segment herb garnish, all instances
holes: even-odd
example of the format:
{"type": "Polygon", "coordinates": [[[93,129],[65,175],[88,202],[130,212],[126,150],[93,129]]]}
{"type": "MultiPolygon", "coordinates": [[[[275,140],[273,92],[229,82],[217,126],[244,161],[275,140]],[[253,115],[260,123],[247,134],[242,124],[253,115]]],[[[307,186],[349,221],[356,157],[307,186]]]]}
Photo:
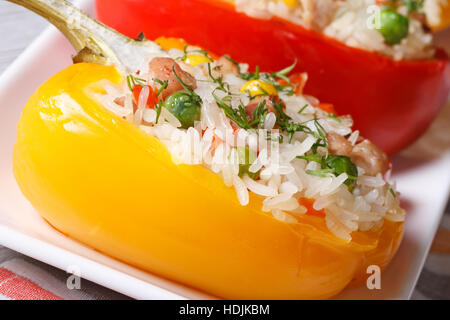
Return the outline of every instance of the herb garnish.
{"type": "Polygon", "coordinates": [[[395,0],[389,0],[386,5],[389,9],[397,10],[399,6],[403,5],[406,7],[408,16],[415,12],[419,13],[423,13],[424,0],[401,0],[403,1],[395,0]]]}
{"type": "Polygon", "coordinates": [[[276,79],[276,78],[280,78],[284,80],[289,83],[290,81],[287,75],[293,70],[297,63],[297,61],[296,60],[293,64],[277,72],[271,73],[271,76],[276,79]]]}
{"type": "Polygon", "coordinates": [[[187,42],[184,46],[183,51],[184,55],[180,57],[176,58],[176,60],[178,60],[185,61],[188,57],[188,55],[197,53],[202,55],[210,59],[208,51],[202,49],[198,49],[187,51],[188,45],[187,42]]]}
{"type": "Polygon", "coordinates": [[[284,139],[284,136],[281,134],[277,134],[275,137],[273,136],[271,131],[267,131],[267,138],[266,140],[272,141],[274,142],[283,143],[284,139]]]}
{"type": "Polygon", "coordinates": [[[306,104],[298,111],[298,114],[302,114],[305,109],[310,105],[306,104]]]}
{"type": "Polygon", "coordinates": [[[319,122],[317,118],[314,118],[305,122],[301,123],[291,122],[292,118],[286,114],[283,110],[283,106],[280,102],[275,99],[272,99],[273,104],[277,118],[276,122],[280,129],[288,133],[289,142],[291,142],[295,133],[298,132],[303,132],[311,135],[318,140],[312,147],[313,152],[316,153],[318,147],[325,147],[328,154],[328,142],[326,136],[326,132],[322,125],[319,122]],[[313,121],[314,125],[316,129],[315,131],[304,124],[311,121],[313,121]]]}
{"type": "MultiPolygon", "coordinates": [[[[251,100],[258,96],[268,96],[273,105],[277,125],[281,131],[286,132],[290,143],[297,132],[302,132],[310,135],[317,139],[311,148],[310,155],[296,157],[310,161],[314,161],[320,164],[321,168],[318,170],[306,170],[306,173],[321,177],[325,177],[330,174],[337,176],[343,173],[347,173],[347,178],[345,182],[350,191],[354,189],[358,175],[357,167],[349,157],[337,155],[329,154],[326,131],[317,117],[300,123],[294,122],[292,118],[285,112],[283,103],[277,97],[272,97],[259,85],[260,92],[264,93],[253,97],[247,92],[251,100]],[[325,148],[325,155],[318,154],[318,150],[319,146],[325,148]]],[[[241,102],[237,108],[233,108],[231,104],[232,96],[227,85],[221,77],[215,78],[212,74],[210,65],[208,64],[209,77],[219,86],[211,93],[216,103],[235,124],[244,129],[253,129],[259,126],[264,130],[264,119],[268,112],[266,105],[266,100],[260,101],[250,117],[247,113],[246,107],[241,102]],[[215,93],[217,89],[228,94],[224,98],[220,99],[215,93]]],[[[278,72],[270,73],[260,73],[258,66],[255,72],[242,73],[237,62],[227,56],[226,58],[238,67],[240,77],[245,80],[260,80],[265,81],[275,86],[277,90],[285,90],[289,86],[293,92],[293,87],[288,76],[289,72],[295,67],[295,63],[292,65],[278,72]],[[277,79],[282,79],[288,83],[284,86],[277,82],[277,79]]],[[[283,143],[284,137],[281,133],[276,136],[272,135],[272,132],[267,131],[267,140],[283,143]]],[[[329,117],[339,122],[343,121],[334,114],[329,114],[329,117]]],[[[300,114],[310,105],[306,104],[297,112],[300,114]]]]}
{"type": "Polygon", "coordinates": [[[139,78],[130,74],[126,77],[127,81],[127,84],[130,91],[134,91],[133,90],[136,85],[137,84],[141,86],[145,86],[147,82],[146,81],[145,79],[139,78]]]}
{"type": "Polygon", "coordinates": [[[231,62],[237,67],[240,78],[247,81],[254,80],[262,80],[271,84],[276,88],[276,90],[284,93],[289,96],[294,95],[294,88],[289,79],[288,74],[293,70],[297,63],[297,60],[291,65],[277,72],[269,73],[261,73],[258,66],[255,67],[255,72],[246,72],[244,73],[241,71],[240,64],[229,56],[225,56],[226,59],[231,62]],[[278,79],[282,79],[286,81],[286,84],[281,84],[276,81],[278,79]]]}
{"type": "Polygon", "coordinates": [[[346,173],[348,177],[344,184],[346,184],[349,188],[354,189],[358,175],[357,167],[356,166],[349,157],[340,155],[328,154],[324,156],[317,154],[312,154],[305,156],[298,156],[297,158],[303,159],[309,161],[313,161],[318,163],[322,166],[320,170],[306,170],[307,174],[323,177],[325,177],[329,174],[334,174],[332,175],[338,176],[343,173],[346,173]]]}
{"type": "MultiPolygon", "coordinates": [[[[161,85],[161,86],[157,92],[156,96],[159,97],[159,96],[162,92],[162,91],[166,89],[168,85],[168,80],[163,81],[159,79],[155,78],[152,79],[152,80],[157,83],[161,85]]],[[[159,101],[155,104],[156,118],[155,122],[156,124],[158,123],[161,112],[162,104],[163,106],[163,102],[160,98],[159,101]]]]}
{"type": "MultiPolygon", "coordinates": [[[[216,78],[212,75],[210,63],[208,69],[209,75],[213,82],[219,85],[212,93],[217,105],[225,112],[226,116],[243,129],[251,129],[259,127],[264,129],[264,121],[265,117],[269,112],[266,105],[266,99],[258,103],[251,116],[247,115],[246,107],[240,103],[237,108],[233,108],[230,103],[232,99],[228,84],[225,83],[221,77],[216,78]],[[224,92],[228,95],[221,99],[215,94],[216,89],[224,92]]],[[[250,100],[260,96],[268,96],[273,105],[276,117],[276,123],[281,131],[286,132],[290,143],[293,137],[296,132],[303,132],[311,135],[318,140],[312,147],[312,151],[316,154],[319,147],[324,147],[328,156],[328,143],[325,130],[317,118],[300,123],[293,122],[291,117],[285,113],[283,104],[275,97],[270,97],[270,94],[262,87],[258,86],[262,94],[252,96],[247,92],[250,100]],[[315,128],[311,129],[306,123],[312,121],[315,128]]],[[[277,72],[270,73],[260,73],[257,66],[254,72],[242,73],[239,63],[227,56],[225,58],[231,62],[238,68],[239,76],[245,80],[259,80],[267,82],[271,84],[279,91],[283,91],[288,95],[294,93],[293,86],[290,82],[288,75],[294,68],[296,64],[296,61],[290,66],[277,72]],[[283,79],[287,84],[280,84],[276,79],[283,79]]],[[[301,113],[309,106],[306,103],[297,113],[301,113]]],[[[277,139],[281,144],[285,138],[280,134],[277,139]]],[[[271,135],[267,138],[274,141],[271,135]]]]}
{"type": "Polygon", "coordinates": [[[407,7],[408,11],[408,15],[409,15],[414,12],[423,13],[423,10],[424,0],[404,0],[405,6],[407,7]]]}
{"type": "Polygon", "coordinates": [[[391,194],[392,194],[395,199],[397,196],[395,192],[391,186],[389,189],[388,189],[391,194]]]}
{"type": "Polygon", "coordinates": [[[322,169],[318,170],[306,170],[306,173],[312,175],[322,177],[327,177],[327,174],[334,174],[334,170],[332,169],[322,169]]]}
{"type": "MultiPolygon", "coordinates": [[[[207,64],[208,68],[208,73],[213,82],[219,85],[220,86],[215,89],[223,91],[229,94],[230,94],[230,89],[229,84],[223,81],[223,76],[221,75],[218,76],[220,77],[215,78],[212,73],[211,63],[209,63],[207,64]]],[[[220,66],[216,67],[214,68],[220,68],[220,66]]]]}
{"type": "Polygon", "coordinates": [[[342,122],[342,120],[334,114],[332,113],[331,112],[328,116],[336,121],[340,123],[342,122]]]}
{"type": "Polygon", "coordinates": [[[202,100],[200,96],[193,91],[193,88],[183,82],[179,76],[177,74],[174,66],[172,66],[172,70],[177,81],[178,81],[185,91],[187,93],[195,100],[196,100],[200,103],[202,103],[202,100]]]}
{"type": "MultiPolygon", "coordinates": [[[[180,84],[185,91],[185,92],[190,98],[191,104],[195,104],[199,105],[203,102],[200,96],[194,92],[192,88],[189,85],[185,84],[177,74],[175,70],[175,67],[173,65],[172,70],[176,79],[180,84]]],[[[155,110],[157,114],[155,123],[158,123],[161,112],[161,108],[163,107],[164,102],[160,99],[155,105],[155,110]]],[[[158,97],[162,91],[167,88],[168,84],[168,80],[163,81],[159,79],[153,78],[153,82],[154,81],[160,84],[161,86],[157,93],[158,97]]]]}
{"type": "Polygon", "coordinates": [[[228,103],[232,100],[232,96],[228,95],[221,99],[214,92],[220,88],[216,88],[212,93],[218,107],[222,109],[225,113],[228,118],[229,118],[240,127],[244,129],[249,129],[257,127],[259,124],[262,128],[264,125],[264,120],[265,116],[268,112],[266,106],[266,101],[264,100],[258,103],[252,114],[251,120],[249,118],[245,107],[241,102],[236,110],[228,103]]]}
{"type": "Polygon", "coordinates": [[[162,80],[155,78],[152,79],[152,80],[157,83],[161,85],[161,86],[157,92],[157,96],[159,96],[162,92],[162,91],[166,89],[168,85],[168,80],[164,80],[163,82],[162,80]]]}
{"type": "Polygon", "coordinates": [[[239,75],[241,78],[241,79],[249,81],[252,80],[257,80],[260,78],[259,67],[260,66],[256,66],[255,71],[256,72],[248,72],[242,73],[240,65],[237,61],[228,56],[225,56],[225,58],[236,66],[238,70],[239,75]]]}

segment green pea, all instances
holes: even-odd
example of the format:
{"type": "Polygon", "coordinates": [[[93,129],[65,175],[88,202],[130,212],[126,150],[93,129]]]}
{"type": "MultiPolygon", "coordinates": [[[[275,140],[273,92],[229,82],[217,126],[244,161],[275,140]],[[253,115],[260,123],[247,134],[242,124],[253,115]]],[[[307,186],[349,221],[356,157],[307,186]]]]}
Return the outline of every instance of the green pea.
{"type": "Polygon", "coordinates": [[[392,10],[388,9],[382,9],[379,14],[380,14],[378,23],[375,23],[375,27],[384,37],[385,41],[388,45],[392,45],[400,43],[402,39],[408,35],[409,31],[409,19],[406,17],[392,10]]]}
{"type": "Polygon", "coordinates": [[[201,112],[201,100],[196,96],[186,92],[178,92],[171,95],[164,101],[163,106],[177,118],[180,122],[183,128],[193,127],[195,122],[200,120],[201,112]]]}
{"type": "Polygon", "coordinates": [[[337,176],[343,173],[347,173],[349,177],[344,183],[349,186],[354,185],[355,181],[358,176],[357,166],[352,162],[350,158],[346,156],[334,155],[328,155],[328,157],[324,160],[327,167],[334,170],[335,175],[337,176]]]}
{"type": "Polygon", "coordinates": [[[247,147],[238,147],[234,148],[236,149],[239,161],[239,176],[242,177],[246,174],[251,178],[255,180],[259,177],[260,171],[254,173],[249,171],[251,164],[255,161],[257,157],[256,153],[251,150],[247,147]]]}

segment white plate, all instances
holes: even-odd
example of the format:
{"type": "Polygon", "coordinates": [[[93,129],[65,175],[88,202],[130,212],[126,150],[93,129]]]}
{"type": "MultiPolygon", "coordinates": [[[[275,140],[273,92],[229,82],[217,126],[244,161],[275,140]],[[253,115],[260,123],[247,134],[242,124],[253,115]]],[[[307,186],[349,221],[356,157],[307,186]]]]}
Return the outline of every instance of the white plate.
{"type": "MultiPolygon", "coordinates": [[[[19,119],[20,113],[28,98],[38,86],[53,74],[70,64],[73,51],[70,45],[55,28],[49,27],[10,67],[0,79],[0,106],[1,110],[0,131],[0,244],[64,270],[76,269],[81,271],[82,277],[132,297],[142,299],[196,299],[213,298],[205,294],[132,267],[101,254],[64,236],[45,223],[22,195],[12,175],[12,149],[16,134],[16,124],[19,119]]],[[[450,183],[450,154],[446,153],[425,161],[404,154],[394,159],[398,188],[407,204],[409,213],[407,218],[405,237],[398,253],[389,267],[382,276],[382,290],[370,291],[365,287],[347,289],[336,298],[367,299],[408,299],[412,292],[432,241],[447,199],[450,183]]],[[[79,2],[80,6],[88,12],[93,13],[93,0],[84,0],[79,2]]]]}

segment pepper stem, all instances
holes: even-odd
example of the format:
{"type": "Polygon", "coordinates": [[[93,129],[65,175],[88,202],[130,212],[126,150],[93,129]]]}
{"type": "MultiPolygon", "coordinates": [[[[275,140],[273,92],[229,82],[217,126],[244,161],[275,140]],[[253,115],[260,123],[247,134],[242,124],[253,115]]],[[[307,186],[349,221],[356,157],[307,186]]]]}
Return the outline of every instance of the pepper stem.
{"type": "Polygon", "coordinates": [[[6,0],[10,2],[15,3],[35,12],[46,19],[60,30],[71,43],[78,53],[74,58],[74,62],[92,62],[100,64],[114,64],[119,67],[123,67],[128,71],[136,71],[148,54],[160,50],[159,46],[152,42],[147,40],[134,40],[124,35],[92,18],[65,0],[6,0]]]}

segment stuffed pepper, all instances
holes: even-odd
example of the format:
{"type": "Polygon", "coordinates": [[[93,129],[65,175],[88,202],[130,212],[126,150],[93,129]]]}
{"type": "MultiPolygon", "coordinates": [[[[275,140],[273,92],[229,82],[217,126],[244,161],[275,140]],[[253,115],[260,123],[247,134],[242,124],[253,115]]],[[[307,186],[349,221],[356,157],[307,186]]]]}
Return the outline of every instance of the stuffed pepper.
{"type": "Polygon", "coordinates": [[[251,70],[274,71],[296,62],[294,72],[307,72],[309,78],[304,91],[324,101],[333,102],[339,114],[352,114],[356,128],[390,154],[400,150],[415,140],[424,132],[448,97],[450,85],[450,65],[446,54],[433,46],[428,20],[433,20],[443,26],[449,11],[447,1],[428,0],[424,6],[423,1],[307,0],[238,0],[234,1],[202,0],[97,0],[97,9],[100,20],[133,38],[142,30],[150,40],[161,36],[181,38],[219,54],[230,54],[234,59],[249,63],[251,70]],[[427,19],[423,12],[430,12],[427,19]]]}
{"type": "Polygon", "coordinates": [[[21,190],[46,221],[66,235],[113,257],[142,269],[198,289],[220,298],[241,299],[322,299],[334,296],[349,285],[356,285],[366,281],[368,267],[374,265],[384,271],[402,240],[405,212],[401,207],[395,185],[389,182],[390,164],[385,152],[352,128],[353,121],[350,116],[336,114],[331,105],[303,93],[306,74],[292,74],[295,64],[273,72],[249,71],[247,64],[237,62],[228,56],[215,56],[202,48],[171,40],[163,43],[167,50],[143,38],[132,40],[92,20],[66,2],[51,0],[13,0],[32,9],[54,22],[69,38],[79,52],[74,58],[75,64],[56,74],[40,87],[25,106],[18,127],[17,143],[14,148],[14,173],[21,190]]]}

